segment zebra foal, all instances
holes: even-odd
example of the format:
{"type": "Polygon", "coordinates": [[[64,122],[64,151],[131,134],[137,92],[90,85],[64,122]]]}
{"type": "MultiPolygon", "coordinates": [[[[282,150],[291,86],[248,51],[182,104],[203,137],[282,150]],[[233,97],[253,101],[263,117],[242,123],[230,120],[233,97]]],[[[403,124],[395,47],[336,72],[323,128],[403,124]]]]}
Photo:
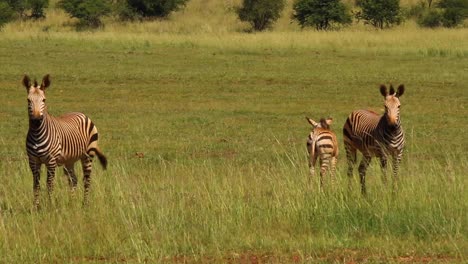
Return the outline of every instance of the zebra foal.
{"type": "Polygon", "coordinates": [[[397,182],[397,176],[405,142],[404,132],[400,120],[400,102],[399,97],[403,95],[405,89],[404,85],[400,85],[396,91],[391,84],[389,92],[385,85],[380,85],[380,91],[384,99],[384,103],[385,111],[383,115],[379,115],[371,111],[365,110],[357,110],[352,112],[347,119],[343,128],[343,137],[348,163],[348,176],[351,180],[353,173],[353,168],[356,161],[356,153],[358,149],[364,155],[358,168],[360,177],[361,189],[362,194],[366,194],[365,178],[367,169],[372,157],[374,156],[380,159],[380,164],[383,174],[383,182],[387,183],[387,160],[388,156],[392,156],[393,174],[393,189],[395,190],[397,182]]]}
{"type": "Polygon", "coordinates": [[[34,84],[26,74],[22,80],[22,84],[26,87],[27,93],[29,124],[29,128],[26,140],[26,148],[29,161],[29,165],[33,175],[34,206],[39,209],[40,183],[40,169],[42,164],[45,164],[47,171],[47,185],[49,196],[51,195],[54,185],[55,170],[57,166],[64,166],[64,171],[68,178],[72,192],[76,189],[77,183],[77,178],[74,171],[74,163],[79,160],[82,162],[84,189],[84,203],[86,205],[91,181],[92,159],[96,154],[104,170],[107,165],[107,160],[98,146],[98,132],[92,121],[88,117],[81,113],[69,113],[59,117],[55,117],[48,114],[46,102],[45,90],[51,83],[49,74],[44,76],[40,86],[35,79],[34,84]]]}
{"type": "Polygon", "coordinates": [[[318,157],[320,161],[320,187],[323,188],[324,182],[324,176],[328,169],[329,170],[332,183],[334,183],[336,175],[335,176],[338,151],[338,145],[335,133],[331,131],[329,126],[333,123],[333,118],[321,119],[319,124],[306,116],[307,121],[311,124],[313,128],[308,137],[307,142],[307,148],[309,155],[309,164],[310,176],[312,179],[315,175],[315,164],[318,157]]]}

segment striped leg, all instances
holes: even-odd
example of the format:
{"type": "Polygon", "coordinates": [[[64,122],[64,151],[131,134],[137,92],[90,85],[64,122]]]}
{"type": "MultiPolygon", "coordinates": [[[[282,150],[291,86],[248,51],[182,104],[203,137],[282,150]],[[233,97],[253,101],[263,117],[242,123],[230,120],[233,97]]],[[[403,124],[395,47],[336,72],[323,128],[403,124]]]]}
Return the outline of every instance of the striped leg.
{"type": "Polygon", "coordinates": [[[366,171],[369,165],[371,160],[371,156],[367,154],[364,154],[361,162],[358,169],[359,171],[361,187],[361,193],[364,195],[366,195],[366,190],[365,181],[366,171]]]}
{"type": "Polygon", "coordinates": [[[49,198],[50,199],[54,189],[54,186],[55,170],[57,166],[57,165],[55,161],[52,161],[48,163],[50,164],[45,165],[47,166],[47,186],[49,198]]]}
{"type": "Polygon", "coordinates": [[[385,185],[387,185],[387,170],[388,172],[387,165],[387,157],[386,155],[382,155],[380,158],[380,165],[382,172],[382,180],[385,185]]]}
{"type": "Polygon", "coordinates": [[[325,185],[326,179],[325,177],[327,176],[326,174],[330,167],[330,161],[331,161],[330,157],[326,156],[322,158],[321,156],[320,161],[321,166],[320,171],[320,186],[322,190],[324,186],[325,185]]]}
{"type": "Polygon", "coordinates": [[[357,150],[351,144],[346,141],[343,143],[345,144],[345,148],[348,166],[347,174],[348,176],[348,186],[349,190],[351,190],[353,174],[353,170],[356,163],[357,157],[357,150]]]}
{"type": "Polygon", "coordinates": [[[29,158],[29,165],[33,175],[33,186],[34,200],[33,204],[35,208],[36,209],[40,209],[40,172],[41,164],[34,159],[33,158],[29,158]]]}
{"type": "Polygon", "coordinates": [[[84,196],[83,205],[87,205],[88,203],[88,197],[90,189],[91,181],[92,164],[92,160],[91,157],[87,156],[84,156],[81,160],[83,172],[84,193],[84,196]]]}
{"type": "Polygon", "coordinates": [[[308,161],[309,167],[309,172],[310,180],[312,181],[315,175],[315,166],[317,157],[314,152],[313,154],[312,151],[313,153],[312,145],[309,141],[307,144],[307,148],[309,155],[309,163],[308,161]]]}
{"type": "Polygon", "coordinates": [[[331,178],[331,182],[333,186],[336,184],[336,169],[337,159],[336,157],[332,157],[331,160],[330,174],[331,178]]]}
{"type": "Polygon", "coordinates": [[[71,192],[72,192],[72,195],[74,195],[77,185],[77,180],[78,182],[74,169],[74,164],[64,165],[64,172],[68,179],[71,192]]]}
{"type": "Polygon", "coordinates": [[[398,175],[399,165],[401,161],[402,155],[401,151],[400,153],[394,156],[393,157],[392,163],[393,167],[393,191],[396,191],[398,188],[398,175]]]}

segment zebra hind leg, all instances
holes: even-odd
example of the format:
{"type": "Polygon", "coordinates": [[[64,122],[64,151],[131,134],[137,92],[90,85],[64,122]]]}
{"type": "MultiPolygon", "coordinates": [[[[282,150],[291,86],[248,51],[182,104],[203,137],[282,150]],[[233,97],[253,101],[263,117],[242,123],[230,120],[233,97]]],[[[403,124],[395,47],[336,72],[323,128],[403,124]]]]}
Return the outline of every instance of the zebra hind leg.
{"type": "Polygon", "coordinates": [[[65,174],[67,177],[72,195],[74,195],[76,190],[78,180],[76,174],[74,170],[74,164],[67,164],[69,165],[65,165],[63,169],[65,174]]]}
{"type": "Polygon", "coordinates": [[[83,172],[84,193],[83,204],[84,206],[88,205],[88,197],[91,185],[91,179],[92,165],[92,161],[91,157],[87,156],[83,156],[85,157],[82,157],[81,161],[83,172]]]}
{"type": "Polygon", "coordinates": [[[370,163],[371,159],[371,157],[367,155],[363,155],[363,157],[358,169],[359,171],[361,187],[361,193],[364,195],[366,195],[366,188],[365,181],[366,171],[370,163]]]}
{"type": "Polygon", "coordinates": [[[353,174],[353,170],[356,163],[357,157],[357,150],[351,144],[346,141],[343,143],[345,144],[345,148],[347,160],[348,168],[347,172],[348,178],[348,186],[349,190],[351,190],[353,174]]]}

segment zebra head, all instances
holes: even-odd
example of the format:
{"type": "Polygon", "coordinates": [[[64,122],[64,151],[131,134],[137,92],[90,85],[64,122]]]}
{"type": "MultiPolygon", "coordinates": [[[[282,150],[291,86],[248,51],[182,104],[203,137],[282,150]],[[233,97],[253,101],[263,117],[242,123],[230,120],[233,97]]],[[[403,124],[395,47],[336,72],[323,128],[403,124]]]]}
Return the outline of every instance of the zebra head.
{"type": "Polygon", "coordinates": [[[330,118],[322,118],[320,121],[320,123],[318,123],[311,119],[307,117],[306,116],[307,121],[313,126],[313,129],[318,128],[330,129],[329,128],[329,126],[333,123],[333,119],[329,117],[330,118]]]}
{"type": "Polygon", "coordinates": [[[385,110],[385,116],[387,121],[389,125],[395,127],[399,125],[400,121],[400,102],[399,98],[404,92],[405,88],[403,84],[398,87],[396,92],[392,85],[390,85],[390,89],[388,92],[386,86],[382,84],[380,87],[380,93],[384,96],[385,100],[384,104],[385,110]]]}
{"type": "Polygon", "coordinates": [[[28,104],[28,112],[30,120],[42,120],[46,111],[46,106],[45,101],[46,99],[45,94],[45,90],[50,84],[50,77],[47,73],[43,78],[41,85],[38,85],[38,83],[35,79],[33,84],[30,79],[27,75],[24,76],[22,82],[26,89],[28,93],[28,98],[27,96],[28,104]]]}

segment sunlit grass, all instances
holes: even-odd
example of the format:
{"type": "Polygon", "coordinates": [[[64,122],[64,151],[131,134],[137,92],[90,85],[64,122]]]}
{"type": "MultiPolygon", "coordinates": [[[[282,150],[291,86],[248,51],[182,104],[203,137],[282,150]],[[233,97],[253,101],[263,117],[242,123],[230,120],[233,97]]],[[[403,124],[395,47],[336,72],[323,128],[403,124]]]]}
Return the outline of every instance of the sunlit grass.
{"type": "MultiPolygon", "coordinates": [[[[257,34],[245,34],[227,22],[222,30],[200,30],[181,34],[171,24],[165,31],[155,29],[166,22],[107,26],[103,31],[76,33],[59,25],[69,23],[58,13],[56,22],[45,20],[41,26],[25,24],[9,24],[0,35],[0,86],[4,94],[0,114],[0,263],[66,262],[233,262],[258,257],[271,262],[290,262],[296,260],[307,262],[465,262],[467,254],[467,155],[466,130],[468,33],[466,29],[421,30],[410,24],[384,31],[357,27],[338,32],[279,30],[257,34]],[[331,115],[335,121],[334,128],[341,144],[341,127],[350,111],[360,108],[370,108],[377,112],[383,112],[378,84],[406,84],[407,91],[402,98],[402,120],[406,133],[407,143],[401,168],[399,190],[395,195],[381,181],[378,163],[372,162],[368,174],[368,198],[360,196],[356,174],[349,192],[344,150],[339,157],[337,185],[319,194],[316,180],[311,187],[307,174],[305,139],[310,128],[303,116],[318,118],[331,115]],[[25,72],[38,79],[50,72],[53,82],[47,93],[48,110],[54,115],[80,110],[92,118],[100,131],[100,144],[109,161],[109,169],[104,171],[95,163],[90,207],[82,209],[82,186],[75,198],[71,197],[62,170],[57,170],[55,194],[49,203],[43,177],[43,211],[32,212],[32,177],[28,167],[24,147],[27,124],[25,92],[19,81],[25,72]],[[58,25],[47,32],[40,29],[48,23],[58,25]]],[[[212,5],[227,5],[231,3],[212,1],[212,5]]]]}

